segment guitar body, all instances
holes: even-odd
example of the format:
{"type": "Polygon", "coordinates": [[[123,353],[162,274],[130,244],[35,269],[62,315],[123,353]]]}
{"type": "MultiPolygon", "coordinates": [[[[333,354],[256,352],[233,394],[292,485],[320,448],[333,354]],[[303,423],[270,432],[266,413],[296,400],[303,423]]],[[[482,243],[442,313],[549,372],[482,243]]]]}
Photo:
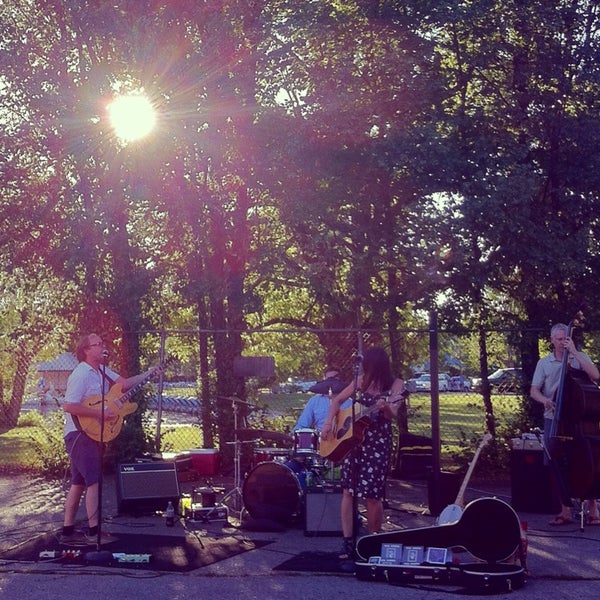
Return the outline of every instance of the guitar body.
{"type": "MultiPolygon", "coordinates": [[[[364,438],[365,430],[369,427],[370,421],[369,415],[373,412],[380,410],[376,405],[366,407],[359,403],[354,408],[354,420],[352,406],[338,411],[335,422],[326,440],[320,439],[319,453],[322,457],[339,463],[350,451],[354,447],[362,442],[364,438]]],[[[405,399],[408,395],[408,391],[402,391],[394,394],[388,401],[389,404],[395,404],[405,399]]]]}
{"type": "Polygon", "coordinates": [[[462,506],[458,504],[450,504],[443,509],[439,516],[437,520],[437,525],[445,525],[455,523],[460,520],[463,510],[462,506]]]}
{"type": "MultiPolygon", "coordinates": [[[[336,422],[333,425],[332,430],[326,440],[321,439],[319,449],[319,453],[322,457],[330,460],[334,462],[340,462],[350,451],[354,447],[362,442],[364,438],[364,433],[368,425],[368,418],[360,418],[353,420],[352,407],[338,411],[336,422]]],[[[359,413],[357,407],[355,413],[359,413]]]]}
{"type": "MultiPolygon", "coordinates": [[[[121,384],[114,384],[104,398],[104,409],[112,411],[117,417],[116,419],[106,420],[104,424],[104,432],[102,432],[102,428],[100,420],[92,417],[77,417],[74,419],[79,429],[85,433],[93,440],[98,441],[110,442],[118,436],[122,428],[124,418],[137,410],[138,405],[129,401],[131,392],[123,393],[121,384]]],[[[89,408],[97,409],[100,416],[102,408],[102,397],[99,395],[86,398],[81,404],[89,408]]]]}
{"type": "Polygon", "coordinates": [[[482,450],[485,446],[492,438],[491,433],[486,433],[477,449],[468,469],[460,488],[454,503],[445,507],[440,514],[436,521],[436,525],[446,525],[455,523],[460,519],[463,512],[464,502],[464,497],[467,486],[474,469],[479,456],[482,450]]]}

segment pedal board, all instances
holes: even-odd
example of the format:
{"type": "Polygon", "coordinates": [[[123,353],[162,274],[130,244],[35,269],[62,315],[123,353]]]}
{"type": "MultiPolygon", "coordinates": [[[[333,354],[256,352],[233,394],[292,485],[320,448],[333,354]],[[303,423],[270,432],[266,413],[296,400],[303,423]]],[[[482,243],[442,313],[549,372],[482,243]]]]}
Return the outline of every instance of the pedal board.
{"type": "Polygon", "coordinates": [[[185,509],[185,518],[190,521],[197,522],[227,521],[229,514],[228,507],[219,505],[208,507],[204,507],[200,504],[192,504],[191,507],[185,509]]]}

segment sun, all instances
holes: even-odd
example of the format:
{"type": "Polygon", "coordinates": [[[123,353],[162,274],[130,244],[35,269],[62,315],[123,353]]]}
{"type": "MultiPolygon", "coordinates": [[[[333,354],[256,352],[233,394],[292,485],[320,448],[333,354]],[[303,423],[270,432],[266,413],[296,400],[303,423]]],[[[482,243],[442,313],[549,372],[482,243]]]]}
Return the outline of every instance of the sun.
{"type": "Polygon", "coordinates": [[[116,97],[107,107],[110,122],[118,138],[122,141],[126,143],[135,141],[148,135],[153,128],[156,122],[156,114],[154,108],[148,98],[140,94],[126,95],[116,97]]]}

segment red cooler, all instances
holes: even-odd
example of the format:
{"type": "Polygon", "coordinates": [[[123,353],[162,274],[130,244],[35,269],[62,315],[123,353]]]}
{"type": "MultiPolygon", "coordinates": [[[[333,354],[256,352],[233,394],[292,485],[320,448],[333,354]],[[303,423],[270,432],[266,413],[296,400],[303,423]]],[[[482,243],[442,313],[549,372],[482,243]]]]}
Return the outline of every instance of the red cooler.
{"type": "Polygon", "coordinates": [[[217,474],[219,465],[219,454],[218,449],[213,448],[209,449],[193,449],[189,450],[191,458],[192,469],[193,469],[201,476],[213,476],[217,474]]]}

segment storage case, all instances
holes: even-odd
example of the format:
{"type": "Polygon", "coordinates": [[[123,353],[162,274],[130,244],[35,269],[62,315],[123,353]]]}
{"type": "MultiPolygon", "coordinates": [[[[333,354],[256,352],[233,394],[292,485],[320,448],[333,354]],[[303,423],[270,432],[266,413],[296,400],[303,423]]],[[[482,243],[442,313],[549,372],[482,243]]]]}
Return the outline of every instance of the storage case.
{"type": "Polygon", "coordinates": [[[189,450],[192,468],[201,476],[213,476],[218,473],[219,463],[219,454],[218,449],[211,448],[209,449],[193,449],[189,450]]]}

